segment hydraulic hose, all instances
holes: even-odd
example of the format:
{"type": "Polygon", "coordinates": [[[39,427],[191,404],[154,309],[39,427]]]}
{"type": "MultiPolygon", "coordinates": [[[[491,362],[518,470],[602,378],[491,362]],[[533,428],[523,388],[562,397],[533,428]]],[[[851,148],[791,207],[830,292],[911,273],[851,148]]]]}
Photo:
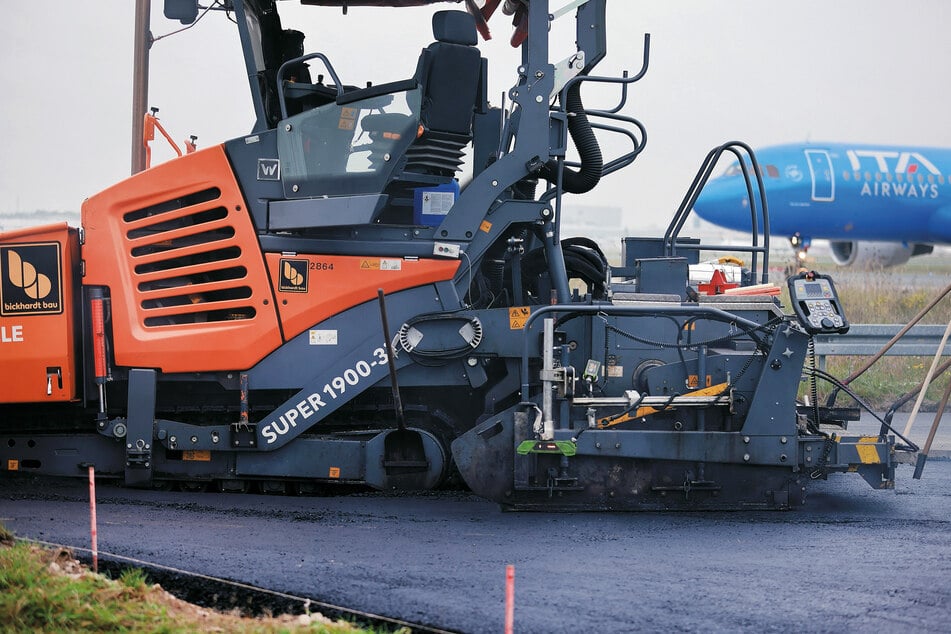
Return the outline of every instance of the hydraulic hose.
{"type": "MultiPolygon", "coordinates": [[[[580,155],[581,163],[579,170],[575,171],[567,167],[563,168],[562,185],[564,191],[574,194],[586,193],[597,185],[602,175],[603,157],[594,132],[585,112],[580,93],[581,81],[571,85],[565,94],[565,109],[568,114],[568,131],[580,155]]],[[[555,160],[551,160],[542,168],[540,175],[547,180],[556,182],[559,163],[555,160]]]]}

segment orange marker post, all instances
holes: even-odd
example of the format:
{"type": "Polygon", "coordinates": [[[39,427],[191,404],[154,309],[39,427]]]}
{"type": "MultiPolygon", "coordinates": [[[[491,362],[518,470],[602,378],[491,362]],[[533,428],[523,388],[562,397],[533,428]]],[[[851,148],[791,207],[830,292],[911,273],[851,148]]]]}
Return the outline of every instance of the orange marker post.
{"type": "Polygon", "coordinates": [[[98,574],[98,555],[97,532],[96,503],[94,465],[88,467],[89,480],[90,506],[91,549],[92,551],[93,571],[98,574]]]}
{"type": "Polygon", "coordinates": [[[506,565],[506,572],[505,608],[505,617],[504,630],[505,634],[512,634],[514,626],[514,565],[506,565]]]}

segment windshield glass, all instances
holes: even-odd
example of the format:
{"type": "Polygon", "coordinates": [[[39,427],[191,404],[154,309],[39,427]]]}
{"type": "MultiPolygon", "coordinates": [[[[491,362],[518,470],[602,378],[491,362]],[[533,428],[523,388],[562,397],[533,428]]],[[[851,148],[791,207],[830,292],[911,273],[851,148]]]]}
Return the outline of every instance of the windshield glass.
{"type": "Polygon", "coordinates": [[[381,193],[395,165],[415,136],[419,121],[420,91],[415,89],[372,97],[343,105],[332,103],[303,112],[280,123],[278,127],[278,151],[285,194],[289,198],[318,196],[381,193]]]}

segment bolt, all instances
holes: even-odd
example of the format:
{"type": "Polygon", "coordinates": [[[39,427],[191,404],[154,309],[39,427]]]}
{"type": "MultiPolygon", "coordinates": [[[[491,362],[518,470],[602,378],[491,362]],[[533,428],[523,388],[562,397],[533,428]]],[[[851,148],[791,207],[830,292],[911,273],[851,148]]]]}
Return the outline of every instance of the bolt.
{"type": "Polygon", "coordinates": [[[809,463],[812,461],[811,455],[806,457],[806,462],[809,463]]]}
{"type": "Polygon", "coordinates": [[[391,156],[389,153],[385,153],[383,156],[384,161],[387,162],[390,160],[391,156]]]}
{"type": "Polygon", "coordinates": [[[177,437],[175,436],[171,436],[168,440],[172,443],[176,443],[177,441],[177,437]]]}
{"type": "Polygon", "coordinates": [[[750,460],[750,454],[744,454],[743,458],[745,462],[750,460]]]}
{"type": "Polygon", "coordinates": [[[497,187],[499,183],[498,184],[498,180],[493,180],[491,183],[491,184],[493,187],[497,187]]]}
{"type": "Polygon", "coordinates": [[[787,455],[785,454],[781,454],[780,459],[781,462],[785,462],[787,459],[787,455]]]}
{"type": "Polygon", "coordinates": [[[749,436],[745,436],[743,440],[744,440],[744,443],[749,444],[751,440],[749,436]]]}
{"type": "Polygon", "coordinates": [[[811,452],[812,450],[812,446],[807,446],[806,449],[807,452],[811,452]]]}
{"type": "Polygon", "coordinates": [[[780,440],[781,444],[786,444],[787,442],[787,438],[782,436],[780,440]]]}
{"type": "Polygon", "coordinates": [[[543,99],[544,98],[540,95],[537,95],[535,99],[536,102],[538,103],[542,103],[543,99]]]}
{"type": "Polygon", "coordinates": [[[541,71],[536,71],[535,76],[536,78],[540,79],[544,77],[544,73],[541,71]]]}
{"type": "Polygon", "coordinates": [[[295,193],[299,191],[299,186],[295,184],[295,185],[292,186],[292,191],[295,192],[295,193]]]}
{"type": "Polygon", "coordinates": [[[477,359],[473,357],[469,357],[467,360],[467,364],[471,367],[475,367],[478,363],[477,359]]]}
{"type": "Polygon", "coordinates": [[[621,443],[616,443],[615,446],[616,449],[620,449],[621,447],[621,443]]]}
{"type": "Polygon", "coordinates": [[[598,441],[595,445],[596,448],[599,449],[601,448],[601,443],[599,442],[598,441]]]}
{"type": "Polygon", "coordinates": [[[198,442],[198,437],[193,435],[193,436],[190,437],[190,441],[194,444],[198,442]]]}
{"type": "Polygon", "coordinates": [[[292,129],[292,125],[290,124],[286,124],[285,127],[285,131],[290,132],[292,129]]]}

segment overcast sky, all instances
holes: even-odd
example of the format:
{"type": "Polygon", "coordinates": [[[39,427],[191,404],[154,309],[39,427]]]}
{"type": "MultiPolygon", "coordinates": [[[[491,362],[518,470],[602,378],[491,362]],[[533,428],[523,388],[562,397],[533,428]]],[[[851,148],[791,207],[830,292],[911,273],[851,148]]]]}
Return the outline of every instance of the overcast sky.
{"type": "MultiPolygon", "coordinates": [[[[709,148],[735,138],[757,146],[808,140],[917,145],[951,146],[948,69],[951,64],[951,3],[946,0],[653,0],[612,0],[608,6],[608,56],[594,74],[615,74],[640,68],[643,32],[652,33],[651,67],[646,78],[634,86],[627,111],[643,121],[650,135],[647,149],[635,165],[607,179],[584,203],[623,208],[628,227],[666,223],[709,148]]],[[[131,144],[131,95],[134,0],[32,0],[6,3],[0,30],[0,152],[0,212],[43,210],[78,211],[84,198],[129,175],[131,144]]],[[[201,148],[247,133],[253,123],[250,99],[235,27],[221,12],[213,12],[192,29],[155,43],[151,51],[150,105],[158,106],[163,123],[177,141],[196,133],[201,148]]],[[[345,83],[382,82],[411,76],[419,50],[431,41],[429,16],[435,9],[352,9],[345,18],[338,9],[305,7],[291,1],[279,3],[285,26],[307,31],[306,50],[328,53],[345,83]]],[[[496,39],[480,47],[490,63],[492,101],[514,82],[515,57],[508,48],[509,22],[500,12],[490,24],[496,39]]],[[[162,0],[153,0],[152,31],[157,36],[181,26],[162,17],[162,0]]],[[[168,151],[156,150],[159,161],[169,157],[168,151]]],[[[572,41],[556,46],[558,57],[572,41]]]]}

